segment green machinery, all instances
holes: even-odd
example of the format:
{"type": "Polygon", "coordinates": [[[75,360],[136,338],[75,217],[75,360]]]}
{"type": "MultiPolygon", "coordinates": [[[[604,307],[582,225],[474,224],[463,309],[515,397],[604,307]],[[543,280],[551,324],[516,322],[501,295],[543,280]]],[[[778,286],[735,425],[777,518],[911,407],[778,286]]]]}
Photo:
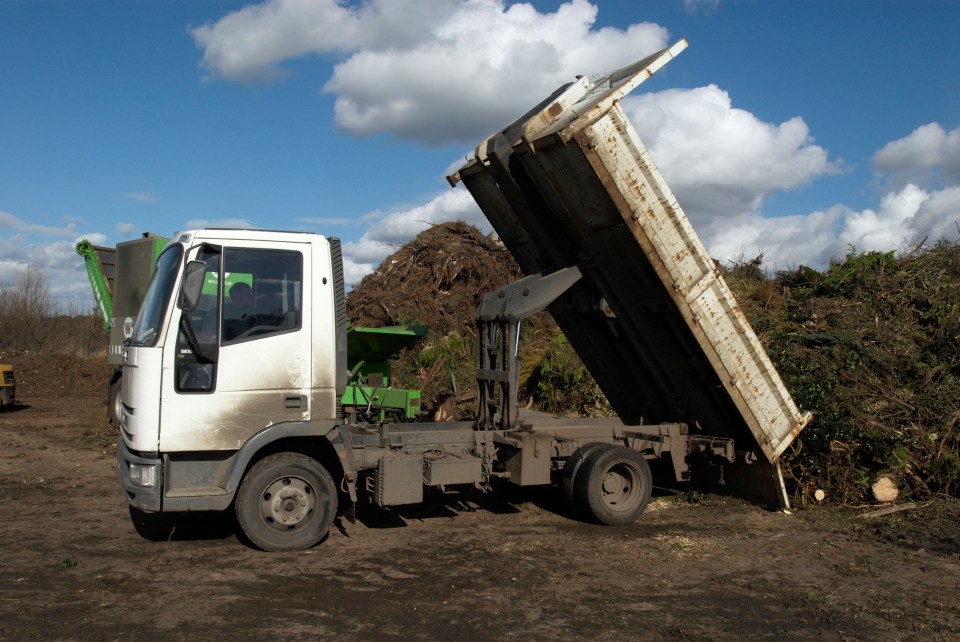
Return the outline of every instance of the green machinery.
{"type": "Polygon", "coordinates": [[[377,328],[349,327],[347,333],[347,349],[350,377],[341,402],[345,412],[354,412],[359,420],[373,422],[386,421],[411,421],[419,417],[421,396],[419,390],[408,390],[390,387],[390,359],[404,349],[411,347],[428,332],[426,326],[397,326],[377,328]]]}
{"type": "Polygon", "coordinates": [[[109,334],[108,361],[116,365],[120,364],[120,348],[135,318],[151,280],[156,259],[169,240],[146,232],[141,238],[121,243],[114,248],[94,245],[86,240],[81,240],[76,246],[77,253],[84,258],[86,270],[105,329],[109,334]]]}
{"type": "Polygon", "coordinates": [[[93,289],[96,304],[102,318],[105,331],[110,332],[113,315],[112,286],[115,275],[116,249],[108,247],[96,246],[84,239],[77,243],[76,250],[84,259],[87,274],[93,289]]]}
{"type": "Polygon", "coordinates": [[[121,243],[114,248],[94,245],[85,239],[76,244],[76,252],[83,257],[98,309],[103,320],[104,329],[108,334],[108,363],[115,366],[108,385],[109,395],[108,414],[111,422],[119,426],[120,398],[120,386],[123,342],[130,334],[141,304],[151,281],[157,257],[167,244],[168,239],[149,233],[144,233],[141,238],[121,243]]]}

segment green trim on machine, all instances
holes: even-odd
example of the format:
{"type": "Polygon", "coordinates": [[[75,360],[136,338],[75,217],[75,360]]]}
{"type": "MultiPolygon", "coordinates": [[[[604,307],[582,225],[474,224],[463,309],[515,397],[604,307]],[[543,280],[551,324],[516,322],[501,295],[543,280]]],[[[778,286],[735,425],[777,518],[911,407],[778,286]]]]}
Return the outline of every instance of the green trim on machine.
{"type": "Polygon", "coordinates": [[[427,332],[426,326],[394,326],[380,328],[348,327],[347,332],[347,349],[350,378],[341,400],[341,406],[350,407],[370,421],[383,421],[389,419],[408,421],[416,419],[420,413],[421,394],[419,390],[409,390],[391,387],[390,372],[390,359],[404,349],[412,348],[427,332]]]}
{"type": "MultiPolygon", "coordinates": [[[[77,253],[84,258],[87,274],[93,290],[95,299],[103,321],[104,330],[108,331],[111,329],[113,314],[113,305],[111,279],[105,274],[103,258],[114,257],[116,252],[113,248],[95,246],[85,239],[77,243],[76,248],[77,253]]],[[[114,263],[110,260],[109,264],[112,268],[114,263]]]]}

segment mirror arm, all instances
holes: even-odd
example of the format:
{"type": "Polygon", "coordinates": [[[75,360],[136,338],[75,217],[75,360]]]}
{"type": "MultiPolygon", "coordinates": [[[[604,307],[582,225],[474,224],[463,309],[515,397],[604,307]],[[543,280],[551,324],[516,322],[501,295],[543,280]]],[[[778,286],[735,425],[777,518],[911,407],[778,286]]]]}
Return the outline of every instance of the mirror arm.
{"type": "Polygon", "coordinates": [[[180,328],[186,336],[190,346],[200,363],[216,363],[215,359],[207,355],[200,346],[198,339],[197,339],[187,313],[185,311],[181,313],[180,324],[180,328]]]}

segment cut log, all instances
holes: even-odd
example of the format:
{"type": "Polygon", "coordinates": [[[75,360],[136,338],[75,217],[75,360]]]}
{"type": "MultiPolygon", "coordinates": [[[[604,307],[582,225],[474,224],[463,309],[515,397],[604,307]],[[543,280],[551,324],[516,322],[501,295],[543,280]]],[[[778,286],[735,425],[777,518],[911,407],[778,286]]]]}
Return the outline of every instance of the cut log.
{"type": "Polygon", "coordinates": [[[886,503],[895,501],[900,493],[895,482],[890,476],[882,476],[875,481],[871,488],[873,495],[877,501],[886,503]]]}

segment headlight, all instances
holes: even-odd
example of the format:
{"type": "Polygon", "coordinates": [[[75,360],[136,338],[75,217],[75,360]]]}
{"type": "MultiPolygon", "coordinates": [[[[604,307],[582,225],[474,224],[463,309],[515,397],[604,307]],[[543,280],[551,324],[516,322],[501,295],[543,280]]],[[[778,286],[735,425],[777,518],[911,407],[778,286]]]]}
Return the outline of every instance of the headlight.
{"type": "Polygon", "coordinates": [[[128,471],[130,481],[134,484],[143,487],[154,487],[156,484],[156,465],[130,463],[128,471]]]}

